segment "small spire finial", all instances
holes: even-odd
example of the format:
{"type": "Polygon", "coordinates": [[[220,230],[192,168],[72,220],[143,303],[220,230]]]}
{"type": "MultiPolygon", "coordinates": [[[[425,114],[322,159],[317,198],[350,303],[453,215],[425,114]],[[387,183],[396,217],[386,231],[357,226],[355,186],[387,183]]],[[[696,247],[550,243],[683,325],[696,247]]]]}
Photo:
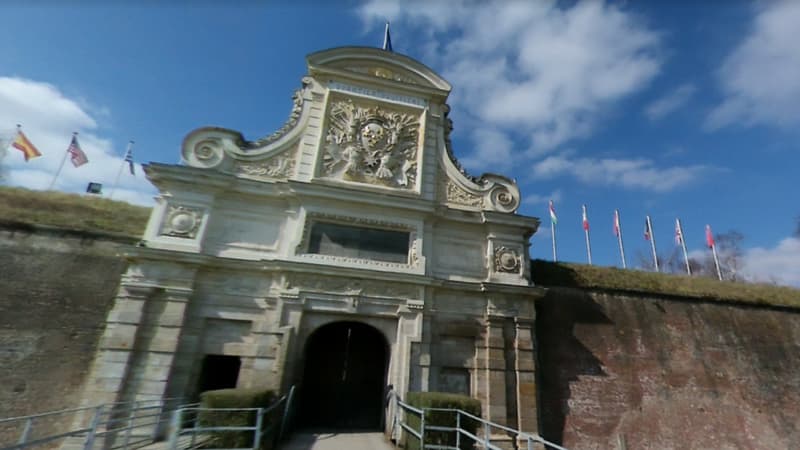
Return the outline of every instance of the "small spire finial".
{"type": "Polygon", "coordinates": [[[390,25],[389,21],[387,21],[385,27],[385,32],[383,46],[383,50],[392,52],[393,51],[392,46],[389,27],[390,27],[390,25]]]}

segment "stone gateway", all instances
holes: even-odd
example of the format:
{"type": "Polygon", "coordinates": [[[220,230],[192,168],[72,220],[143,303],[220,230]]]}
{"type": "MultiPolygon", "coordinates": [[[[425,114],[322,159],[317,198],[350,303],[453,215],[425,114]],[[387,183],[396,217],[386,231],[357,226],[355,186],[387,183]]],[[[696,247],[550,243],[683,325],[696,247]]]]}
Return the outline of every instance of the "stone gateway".
{"type": "Polygon", "coordinates": [[[533,339],[534,304],[545,292],[530,283],[529,239],[539,226],[538,219],[516,214],[521,195],[515,181],[499,175],[470,176],[459,166],[450,147],[449,84],[429,68],[403,55],[372,48],[343,47],[308,55],[308,73],[295,93],[289,121],[274,134],[251,142],[234,130],[204,127],[187,134],[181,149],[184,165],[150,163],[144,171],[160,193],[141,244],[125,254],[130,266],[122,278],[86,387],[84,403],[91,404],[172,397],[195,398],[200,390],[229,387],[300,388],[300,419],[311,426],[379,429],[389,423],[384,402],[387,391],[446,391],[466,394],[482,400],[484,418],[529,432],[538,432],[533,339]]]}

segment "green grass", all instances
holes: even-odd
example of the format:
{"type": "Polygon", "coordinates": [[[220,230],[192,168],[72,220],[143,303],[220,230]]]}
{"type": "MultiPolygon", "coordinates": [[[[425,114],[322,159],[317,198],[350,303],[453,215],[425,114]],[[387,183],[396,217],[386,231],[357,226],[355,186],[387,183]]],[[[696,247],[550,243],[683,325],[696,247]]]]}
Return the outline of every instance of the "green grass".
{"type": "Polygon", "coordinates": [[[20,188],[0,187],[0,223],[9,226],[49,226],[64,229],[97,233],[114,234],[137,238],[143,234],[151,209],[123,202],[90,196],[83,196],[50,191],[36,191],[20,188]]]}
{"type": "Polygon", "coordinates": [[[754,283],[722,281],[704,277],[690,277],[683,275],[662,274],[635,270],[624,270],[616,268],[567,263],[556,263],[535,259],[532,263],[532,277],[535,284],[545,287],[567,287],[606,290],[639,292],[709,300],[728,301],[800,308],[800,290],[788,287],[754,283]]]}

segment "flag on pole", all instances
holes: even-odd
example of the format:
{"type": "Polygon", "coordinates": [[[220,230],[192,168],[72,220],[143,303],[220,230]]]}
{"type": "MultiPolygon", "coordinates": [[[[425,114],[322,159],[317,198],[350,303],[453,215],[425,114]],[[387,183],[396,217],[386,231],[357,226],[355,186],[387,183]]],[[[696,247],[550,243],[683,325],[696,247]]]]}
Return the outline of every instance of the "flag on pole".
{"type": "Polygon", "coordinates": [[[676,245],[682,245],[684,241],[679,219],[676,218],[675,237],[675,241],[676,245]]]}
{"type": "Polygon", "coordinates": [[[557,224],[557,218],[556,213],[554,208],[554,204],[552,200],[550,200],[549,203],[549,212],[552,224],[557,224]]]}
{"type": "Polygon", "coordinates": [[[102,194],[102,185],[101,183],[93,182],[89,182],[86,189],[86,192],[92,194],[102,194]]]}
{"type": "Polygon", "coordinates": [[[614,210],[614,220],[613,229],[615,236],[619,237],[620,235],[620,221],[619,214],[618,210],[614,210]]]}
{"type": "Polygon", "coordinates": [[[30,160],[41,156],[41,154],[36,147],[32,144],[24,133],[18,128],[16,138],[12,144],[12,146],[18,149],[23,152],[24,156],[26,162],[30,160]]]}
{"type": "Polygon", "coordinates": [[[651,240],[652,232],[650,228],[650,224],[649,220],[646,219],[644,233],[644,239],[648,241],[650,241],[651,240]]]}
{"type": "Polygon", "coordinates": [[[77,136],[73,135],[70,145],[67,150],[70,155],[70,159],[73,166],[77,168],[89,162],[88,158],[85,153],[81,149],[77,139],[77,136]]]}
{"type": "Polygon", "coordinates": [[[128,163],[131,175],[135,175],[134,160],[133,162],[132,153],[132,144],[133,142],[131,141],[130,145],[129,145],[125,155],[124,161],[128,163]]]}
{"type": "Polygon", "coordinates": [[[715,245],[715,243],[712,231],[710,225],[706,225],[705,231],[706,233],[706,240],[707,246],[712,249],[715,245]]]}
{"type": "Polygon", "coordinates": [[[389,23],[387,20],[385,28],[385,33],[383,46],[383,50],[392,52],[393,51],[392,46],[389,28],[389,23]]]}
{"type": "Polygon", "coordinates": [[[582,207],[582,219],[583,229],[586,231],[590,230],[589,229],[589,222],[588,220],[586,207],[584,204],[582,207]]]}

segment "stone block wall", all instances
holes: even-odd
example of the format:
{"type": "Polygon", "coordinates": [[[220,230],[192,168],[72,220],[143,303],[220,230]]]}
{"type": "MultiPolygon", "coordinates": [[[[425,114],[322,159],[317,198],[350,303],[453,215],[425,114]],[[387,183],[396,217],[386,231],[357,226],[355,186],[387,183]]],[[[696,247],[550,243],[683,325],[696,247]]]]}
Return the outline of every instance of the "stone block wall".
{"type": "MultiPolygon", "coordinates": [[[[41,228],[6,226],[0,230],[0,339],[0,418],[24,415],[73,407],[79,404],[83,385],[90,366],[122,273],[127,265],[117,253],[133,243],[133,239],[41,228]]],[[[59,425],[51,421],[48,426],[59,425]]],[[[46,431],[38,428],[37,434],[46,431]]]]}
{"type": "Polygon", "coordinates": [[[718,448],[777,449],[796,448],[800,433],[800,311],[728,303],[642,295],[550,289],[546,298],[538,305],[537,324],[542,432],[544,437],[570,448],[591,449],[695,449],[718,448]]]}

